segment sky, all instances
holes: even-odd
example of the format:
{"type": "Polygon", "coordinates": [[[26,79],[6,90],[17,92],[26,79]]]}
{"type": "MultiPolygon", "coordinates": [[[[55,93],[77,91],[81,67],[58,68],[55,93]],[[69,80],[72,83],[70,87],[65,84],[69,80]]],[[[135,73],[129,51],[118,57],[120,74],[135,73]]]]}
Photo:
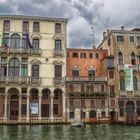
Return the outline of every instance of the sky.
{"type": "Polygon", "coordinates": [[[93,41],[96,48],[101,43],[103,34],[107,29],[120,29],[121,26],[124,26],[126,30],[127,29],[139,28],[140,26],[140,0],[0,0],[0,14],[3,15],[9,14],[16,15],[27,15],[34,16],[53,17],[68,18],[67,31],[68,29],[68,42],[67,46],[70,48],[88,48],[88,49],[92,48],[93,44],[93,41]]]}

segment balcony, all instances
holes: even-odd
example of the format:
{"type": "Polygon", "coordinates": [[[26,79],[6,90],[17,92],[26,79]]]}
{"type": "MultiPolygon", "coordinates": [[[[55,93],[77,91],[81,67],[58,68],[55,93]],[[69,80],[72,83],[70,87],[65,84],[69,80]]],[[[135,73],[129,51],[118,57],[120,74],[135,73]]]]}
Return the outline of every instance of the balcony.
{"type": "Polygon", "coordinates": [[[61,58],[64,54],[64,50],[62,49],[54,49],[53,51],[53,55],[56,56],[61,56],[61,58]]]}
{"type": "Polygon", "coordinates": [[[54,85],[63,85],[65,81],[65,78],[61,77],[54,77],[53,79],[54,85]]]}
{"type": "MultiPolygon", "coordinates": [[[[125,69],[125,65],[118,65],[118,70],[120,71],[124,71],[125,69]]],[[[132,65],[132,70],[134,71],[138,71],[139,70],[139,66],[137,65],[132,65]]]]}
{"type": "Polygon", "coordinates": [[[41,53],[41,49],[25,48],[10,48],[0,47],[0,54],[22,54],[35,55],[40,55],[41,53]]]}
{"type": "Polygon", "coordinates": [[[20,77],[16,76],[0,76],[0,83],[7,83],[5,84],[10,83],[17,83],[21,84],[22,83],[29,83],[29,77],[22,77],[18,76],[20,77]]]}
{"type": "Polygon", "coordinates": [[[41,79],[38,77],[30,77],[30,84],[40,84],[41,83],[41,79]]]}
{"type": "Polygon", "coordinates": [[[0,76],[0,83],[6,83],[6,84],[10,83],[15,84],[13,83],[18,84],[39,84],[40,82],[40,78],[35,78],[27,76],[21,77],[23,76],[0,76]]]}
{"type": "Polygon", "coordinates": [[[94,81],[98,82],[107,81],[107,77],[68,77],[67,76],[66,81],[80,81],[78,82],[83,81],[94,81]]]}

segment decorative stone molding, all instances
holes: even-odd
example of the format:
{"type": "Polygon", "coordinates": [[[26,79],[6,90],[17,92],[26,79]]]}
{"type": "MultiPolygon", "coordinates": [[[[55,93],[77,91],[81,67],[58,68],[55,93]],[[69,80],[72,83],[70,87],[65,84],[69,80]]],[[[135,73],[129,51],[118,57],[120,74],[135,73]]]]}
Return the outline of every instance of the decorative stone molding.
{"type": "Polygon", "coordinates": [[[80,68],[76,65],[72,67],[72,70],[80,70],[80,68]]]}
{"type": "Polygon", "coordinates": [[[42,62],[36,58],[32,60],[31,59],[30,64],[38,64],[38,65],[42,64],[42,62]]]}
{"type": "Polygon", "coordinates": [[[64,39],[64,35],[60,34],[55,34],[53,37],[54,40],[63,40],[64,39]]]}
{"type": "Polygon", "coordinates": [[[41,39],[43,37],[39,34],[41,33],[34,33],[30,35],[30,38],[33,38],[31,39],[36,38],[41,39]]]}
{"type": "Polygon", "coordinates": [[[87,70],[95,70],[94,66],[90,65],[91,66],[87,67],[87,70]]]}
{"type": "Polygon", "coordinates": [[[64,62],[60,60],[56,60],[51,63],[54,65],[64,65],[64,62]]]}

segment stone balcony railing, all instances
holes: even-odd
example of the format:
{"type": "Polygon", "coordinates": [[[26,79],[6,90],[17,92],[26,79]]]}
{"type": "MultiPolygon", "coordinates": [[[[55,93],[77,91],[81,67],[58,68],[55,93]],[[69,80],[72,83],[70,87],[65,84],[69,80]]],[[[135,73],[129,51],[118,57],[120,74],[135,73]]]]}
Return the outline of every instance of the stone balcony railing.
{"type": "Polygon", "coordinates": [[[67,76],[66,81],[107,81],[107,77],[68,77],[67,76]]]}
{"type": "Polygon", "coordinates": [[[140,96],[140,91],[139,90],[135,90],[130,92],[123,90],[122,92],[120,89],[120,96],[140,96]]]}
{"type": "MultiPolygon", "coordinates": [[[[125,69],[125,65],[118,65],[118,70],[120,71],[124,71],[125,69]]],[[[137,65],[132,65],[132,70],[134,71],[138,71],[139,70],[139,66],[137,65]]]]}
{"type": "Polygon", "coordinates": [[[36,78],[27,76],[21,77],[23,76],[0,76],[0,83],[6,83],[6,84],[10,83],[14,84],[13,83],[21,84],[23,83],[30,84],[40,84],[40,78],[38,77],[36,78]]]}
{"type": "Polygon", "coordinates": [[[64,50],[62,49],[54,49],[53,51],[53,55],[56,56],[63,56],[64,54],[64,50]]]}
{"type": "Polygon", "coordinates": [[[27,48],[21,48],[23,47],[15,48],[10,48],[6,47],[8,48],[2,47],[0,47],[0,53],[3,54],[3,53],[6,54],[22,54],[35,55],[40,55],[41,53],[41,49],[27,48]]]}
{"type": "Polygon", "coordinates": [[[57,85],[63,85],[65,82],[65,78],[63,77],[54,77],[53,80],[54,84],[57,85]]]}

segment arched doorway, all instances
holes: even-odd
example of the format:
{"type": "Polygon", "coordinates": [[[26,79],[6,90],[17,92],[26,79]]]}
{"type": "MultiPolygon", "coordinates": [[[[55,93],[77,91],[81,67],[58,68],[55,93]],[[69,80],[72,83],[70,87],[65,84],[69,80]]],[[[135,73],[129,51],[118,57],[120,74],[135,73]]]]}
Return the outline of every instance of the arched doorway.
{"type": "Polygon", "coordinates": [[[50,103],[51,105],[50,98],[50,93],[51,93],[49,89],[46,88],[42,90],[42,98],[41,111],[41,117],[49,117],[50,115],[50,103]]]}
{"type": "Polygon", "coordinates": [[[127,119],[126,117],[128,123],[129,120],[130,121],[134,120],[133,119],[135,107],[133,102],[132,101],[128,101],[126,104],[126,115],[127,119]]]}
{"type": "Polygon", "coordinates": [[[53,108],[53,113],[54,117],[62,117],[63,106],[62,99],[62,90],[60,89],[55,89],[54,92],[54,99],[53,97],[54,101],[53,108]]]}
{"type": "Polygon", "coordinates": [[[19,98],[18,93],[19,93],[17,89],[16,88],[12,88],[8,91],[10,98],[10,119],[13,120],[18,120],[19,108],[19,98]]]}
{"type": "Polygon", "coordinates": [[[116,120],[116,112],[115,111],[111,111],[110,114],[110,116],[111,122],[115,122],[116,120]]]}
{"type": "Polygon", "coordinates": [[[91,110],[89,113],[89,118],[96,118],[96,111],[95,110],[91,110]]]}

